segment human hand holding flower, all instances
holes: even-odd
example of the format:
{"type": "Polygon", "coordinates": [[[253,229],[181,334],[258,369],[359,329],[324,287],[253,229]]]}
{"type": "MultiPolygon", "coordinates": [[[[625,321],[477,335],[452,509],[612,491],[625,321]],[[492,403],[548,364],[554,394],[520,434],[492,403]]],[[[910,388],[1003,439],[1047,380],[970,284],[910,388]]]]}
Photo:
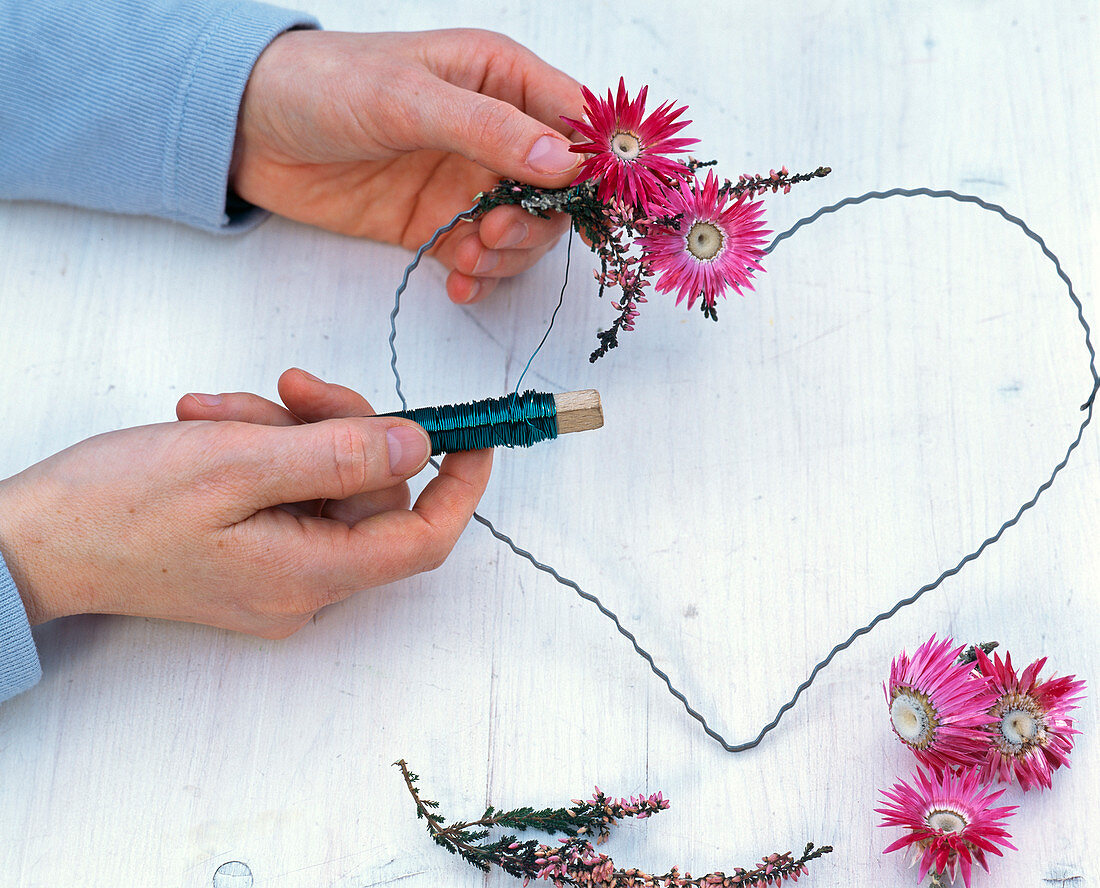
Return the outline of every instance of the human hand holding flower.
{"type": "MultiPolygon", "coordinates": [[[[580,84],[506,37],[481,30],[456,30],[418,33],[356,34],[301,30],[284,33],[265,50],[255,66],[243,96],[230,185],[245,200],[286,217],[342,233],[417,248],[439,227],[504,176],[546,187],[565,187],[575,175],[582,158],[569,151],[568,129],[559,116],[580,111],[580,84]]],[[[446,291],[454,302],[471,302],[488,294],[499,280],[527,269],[550,249],[569,224],[564,216],[541,220],[516,207],[500,207],[475,221],[461,224],[438,243],[432,254],[450,270],[446,291]]]]}

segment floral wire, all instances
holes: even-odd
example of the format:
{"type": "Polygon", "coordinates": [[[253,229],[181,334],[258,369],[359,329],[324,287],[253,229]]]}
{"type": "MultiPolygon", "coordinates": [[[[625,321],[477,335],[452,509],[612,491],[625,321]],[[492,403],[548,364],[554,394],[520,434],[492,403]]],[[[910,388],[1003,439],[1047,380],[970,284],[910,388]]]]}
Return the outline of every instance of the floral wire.
{"type": "Polygon", "coordinates": [[[476,202],[472,207],[457,214],[447,223],[436,230],[426,243],[420,246],[404,271],[402,279],[395,293],[394,306],[390,315],[390,332],[388,341],[391,354],[391,368],[395,381],[395,389],[404,410],[408,410],[408,403],[402,390],[400,374],[397,367],[396,334],[396,317],[399,312],[401,296],[407,287],[409,278],[412,272],[419,264],[424,254],[433,247],[440,237],[454,229],[461,221],[472,221],[477,205],[476,202]]]}
{"type": "Polygon", "coordinates": [[[537,355],[547,340],[554,325],[558,312],[562,306],[569,277],[569,269],[574,229],[570,225],[566,247],[566,258],[564,278],[557,305],[554,309],[547,328],[541,340],[525,366],[517,382],[514,394],[518,395],[519,388],[523,378],[537,355]]]}
{"type": "MultiPolygon", "coordinates": [[[[675,687],[666,673],[657,666],[652,656],[622,624],[616,613],[607,608],[597,596],[582,589],[575,581],[561,576],[556,569],[537,560],[532,553],[519,547],[510,537],[500,531],[486,518],[475,512],[473,518],[487,528],[492,535],[537,569],[551,575],[558,583],[574,590],[578,596],[592,603],[632,645],[636,653],[648,663],[652,672],[663,681],[672,696],[680,701],[689,715],[700,723],[706,733],[728,752],[735,753],[753,749],[779,723],[785,713],[794,707],[803,692],[810,687],[820,672],[830,664],[835,655],[847,649],[861,636],[869,633],[881,622],[894,616],[901,608],[910,605],[957,573],[968,563],[975,560],[991,545],[997,542],[1008,528],[1014,526],[1025,512],[1032,508],[1064,468],[1091,421],[1095,399],[1100,387],[1100,377],[1096,365],[1096,353],[1091,340],[1091,328],[1084,316],[1083,306],[1059,260],[1037,233],[1002,207],[972,195],[961,194],[951,190],[913,189],[895,188],[884,192],[873,191],[824,207],[777,235],[765,250],[766,255],[801,228],[845,207],[888,198],[922,196],[951,199],[963,203],[971,203],[996,214],[1018,227],[1039,246],[1044,254],[1053,264],[1077,310],[1078,321],[1084,331],[1093,385],[1087,401],[1080,408],[1086,414],[1064,456],[1029,500],[1020,506],[1013,517],[1003,523],[1000,528],[954,566],[942,572],[938,577],[852,633],[847,639],[833,647],[825,657],[815,665],[807,678],[798,686],[790,699],[780,707],[773,719],[751,740],[733,745],[709,725],[705,717],[691,706],[684,694],[675,687]]],[[[395,376],[398,393],[404,405],[396,363],[396,317],[408,276],[423,254],[439,237],[469,215],[469,211],[464,211],[436,233],[428,243],[419,250],[407,269],[396,295],[394,309],[390,317],[391,366],[395,376]]]]}
{"type": "MultiPolygon", "coordinates": [[[[573,237],[573,228],[571,224],[567,240],[565,271],[558,302],[552,313],[549,323],[545,332],[537,347],[528,360],[517,382],[512,397],[514,403],[520,398],[519,389],[523,379],[535,358],[547,340],[555,323],[559,311],[563,304],[565,294],[568,283],[572,241],[573,237]]],[[[542,434],[528,418],[525,423],[531,427],[536,436],[542,434]]]]}

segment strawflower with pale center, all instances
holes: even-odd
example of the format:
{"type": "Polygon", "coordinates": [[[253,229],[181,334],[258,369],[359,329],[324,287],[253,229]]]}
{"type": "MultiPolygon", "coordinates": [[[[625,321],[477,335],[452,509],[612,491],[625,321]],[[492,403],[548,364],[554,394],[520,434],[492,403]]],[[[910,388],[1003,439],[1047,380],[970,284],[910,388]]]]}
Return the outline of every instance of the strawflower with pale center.
{"type": "Polygon", "coordinates": [[[680,183],[679,187],[666,191],[661,215],[667,222],[658,222],[650,227],[648,233],[638,238],[647,264],[657,276],[656,290],[666,293],[677,292],[677,305],[686,298],[689,310],[701,296],[707,308],[713,309],[717,298],[731,288],[741,295],[743,288],[752,289],[751,279],[756,271],[762,271],[763,244],[770,231],[763,229],[763,204],[721,192],[713,172],[709,171],[701,186],[697,181],[680,183]]]}
{"type": "Polygon", "coordinates": [[[1038,675],[1046,661],[1045,657],[1033,662],[1018,676],[1012,666],[1010,654],[1002,660],[996,653],[991,660],[984,652],[977,651],[977,664],[994,698],[989,707],[990,721],[987,744],[981,770],[986,779],[996,778],[1009,783],[1015,779],[1025,791],[1035,786],[1051,788],[1053,771],[1063,766],[1068,767],[1075,734],[1074,719],[1068,714],[1078,707],[1086,683],[1072,676],[1054,677],[1040,682],[1038,675]]]}
{"type": "Polygon", "coordinates": [[[691,175],[684,163],[665,155],[682,153],[699,140],[674,136],[692,121],[677,119],[687,107],[674,108],[672,102],[667,102],[645,117],[645,105],[648,89],[645,85],[634,100],[630,100],[624,81],[621,77],[614,99],[609,89],[605,101],[582,86],[585,120],[561,118],[589,141],[571,146],[572,152],[588,154],[573,185],[590,180],[598,180],[598,196],[601,201],[617,200],[625,205],[638,208],[645,217],[668,185],[691,175]]]}
{"type": "Polygon", "coordinates": [[[886,847],[883,853],[909,848],[919,866],[918,882],[931,870],[948,875],[953,882],[960,870],[966,887],[970,888],[971,871],[975,862],[988,872],[987,853],[1002,856],[999,846],[1016,850],[1004,825],[1017,806],[991,807],[1005,790],[989,790],[976,769],[937,776],[918,769],[911,783],[899,781],[890,789],[881,791],[889,804],[874,810],[884,816],[880,825],[906,828],[907,834],[886,847]]]}
{"type": "Polygon", "coordinates": [[[993,696],[984,682],[974,677],[972,665],[958,663],[958,657],[964,646],[955,647],[950,637],[937,641],[934,635],[910,657],[904,650],[892,663],[889,682],[884,688],[894,734],[912,750],[920,762],[938,774],[950,769],[976,765],[984,755],[987,747],[987,736],[983,731],[990,719],[988,712],[993,696]]]}

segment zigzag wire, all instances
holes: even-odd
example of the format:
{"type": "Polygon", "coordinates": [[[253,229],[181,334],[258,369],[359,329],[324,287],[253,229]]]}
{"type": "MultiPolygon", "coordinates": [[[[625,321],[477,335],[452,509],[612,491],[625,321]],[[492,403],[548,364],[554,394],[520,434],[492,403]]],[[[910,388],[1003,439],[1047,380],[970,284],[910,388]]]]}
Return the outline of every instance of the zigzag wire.
{"type": "Polygon", "coordinates": [[[406,267],[401,281],[396,291],[394,305],[390,315],[390,332],[388,340],[391,354],[391,367],[395,380],[395,388],[402,405],[402,410],[408,410],[408,402],[402,390],[400,374],[397,367],[396,334],[396,318],[399,312],[401,297],[407,287],[409,278],[412,272],[419,264],[424,254],[433,247],[440,237],[452,230],[462,221],[472,221],[476,203],[470,209],[460,212],[447,223],[436,230],[426,243],[419,247],[410,263],[406,267]]]}
{"type": "MultiPolygon", "coordinates": [[[[1054,266],[1077,310],[1077,319],[1084,331],[1093,386],[1088,398],[1081,408],[1085,416],[1061,460],[1031,498],[972,552],[911,595],[896,602],[890,609],[879,614],[829,651],[813,668],[808,676],[752,740],[732,744],[710,726],[705,717],[691,706],[684,694],[675,687],[669,677],[655,662],[653,657],[622,624],[617,614],[605,606],[597,596],[584,590],[574,581],[563,576],[554,568],[537,560],[533,554],[517,545],[510,537],[497,529],[490,520],[476,512],[473,517],[514,553],[594,605],[631,644],[637,654],[647,662],[651,670],[666,686],[671,695],[681,702],[686,712],[727,752],[736,753],[754,748],[778,725],[784,714],[795,706],[802,693],[811,686],[819,673],[828,666],[836,655],[851,646],[859,636],[868,634],[880,623],[893,617],[900,609],[916,602],[926,593],[938,587],[999,540],[1006,530],[1016,524],[1024,513],[1033,507],[1067,464],[1092,419],[1094,402],[1100,385],[1090,327],[1084,316],[1083,306],[1059,260],[1037,233],[1002,207],[975,196],[948,190],[922,188],[913,189],[895,188],[884,192],[874,191],[839,201],[795,222],[789,229],[777,235],[764,251],[769,254],[782,242],[804,227],[847,206],[896,197],[924,196],[974,204],[983,209],[995,213],[1019,228],[1036,243],[1054,266]]],[[[470,209],[461,213],[440,229],[419,249],[407,268],[395,295],[395,304],[390,316],[391,368],[395,378],[395,387],[403,407],[407,408],[397,367],[396,336],[396,319],[409,276],[424,254],[438,239],[461,221],[472,218],[470,209]]]]}

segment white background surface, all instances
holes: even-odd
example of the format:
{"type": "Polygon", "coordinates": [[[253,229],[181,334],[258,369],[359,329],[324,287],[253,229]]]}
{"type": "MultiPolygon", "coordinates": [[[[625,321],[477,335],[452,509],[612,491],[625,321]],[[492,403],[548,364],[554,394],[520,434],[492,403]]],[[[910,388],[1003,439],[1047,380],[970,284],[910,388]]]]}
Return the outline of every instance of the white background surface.
{"type": "MultiPolygon", "coordinates": [[[[916,884],[901,855],[880,854],[898,832],[876,828],[877,791],[910,772],[911,759],[890,733],[881,687],[893,655],[936,634],[1000,640],[1020,665],[1047,654],[1051,670],[1090,682],[1071,770],[1057,772],[1051,793],[1008,791],[1016,851],[973,879],[982,888],[1097,884],[1100,754],[1097,743],[1100,451],[1093,427],[1050,492],[977,562],[842,654],[758,750],[731,757],[710,741],[595,609],[512,555],[475,524],[441,570],[334,605],[290,640],[274,643],[196,626],[97,615],[60,621],[35,631],[46,676],[36,688],[0,708],[0,883],[34,886],[209,886],[220,863],[240,859],[270,888],[514,884],[498,872],[487,878],[429,842],[392,761],[405,756],[448,818],[476,817],[486,805],[559,804],[599,786],[619,796],[663,790],[673,807],[656,819],[623,826],[606,849],[620,865],[726,871],[811,840],[837,850],[812,866],[808,886],[916,884]]],[[[1018,229],[969,205],[900,199],[831,215],[778,247],[754,293],[721,305],[719,325],[654,298],[620,348],[593,367],[586,357],[614,312],[594,298],[591,254],[575,249],[565,306],[527,381],[542,390],[601,389],[607,427],[527,451],[500,453],[481,513],[611,606],[718,730],[735,741],[751,738],[832,644],[975,549],[1043,483],[1073,437],[1091,384],[1081,330],[1054,268],[1018,229]]],[[[926,185],[978,194],[1023,217],[1061,258],[1091,318],[1098,318],[1098,15],[1093,3],[548,3],[435,2],[372,4],[317,0],[308,6],[331,29],[415,29],[464,25],[502,30],[599,91],[618,80],[689,104],[700,156],[718,158],[723,174],[832,165],[833,175],[768,201],[770,226],[778,231],[824,204],[872,189],[926,185]]],[[[167,419],[185,391],[253,390],[272,397],[278,372],[294,364],[362,390],[378,409],[394,409],[385,320],[407,253],[272,220],[244,238],[215,238],[167,223],[31,204],[0,205],[1,476],[98,432],[167,419]]],[[[412,404],[444,403],[509,392],[548,322],[565,266],[564,242],[535,270],[468,310],[445,301],[442,269],[429,263],[415,275],[399,322],[401,367],[412,404]]]]}

